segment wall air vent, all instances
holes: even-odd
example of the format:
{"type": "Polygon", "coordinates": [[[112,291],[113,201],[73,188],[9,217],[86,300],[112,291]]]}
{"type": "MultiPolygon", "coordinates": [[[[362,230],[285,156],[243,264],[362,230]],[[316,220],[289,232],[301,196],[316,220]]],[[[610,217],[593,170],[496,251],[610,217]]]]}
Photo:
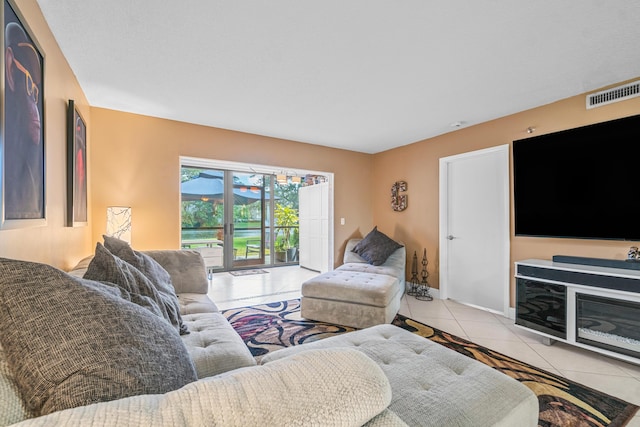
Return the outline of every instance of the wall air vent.
{"type": "Polygon", "coordinates": [[[632,83],[627,84],[606,90],[587,95],[586,100],[586,108],[591,109],[616,102],[640,96],[640,80],[632,83]]]}

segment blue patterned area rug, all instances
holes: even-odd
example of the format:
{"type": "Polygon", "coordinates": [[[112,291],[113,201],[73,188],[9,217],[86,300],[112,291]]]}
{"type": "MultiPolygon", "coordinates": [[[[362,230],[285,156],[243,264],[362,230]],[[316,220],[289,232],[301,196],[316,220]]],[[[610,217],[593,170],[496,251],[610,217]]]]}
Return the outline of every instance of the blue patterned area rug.
{"type": "MultiPolygon", "coordinates": [[[[488,365],[521,382],[531,389],[538,397],[540,409],[539,427],[601,427],[606,426],[617,427],[626,425],[639,408],[622,400],[535,367],[507,356],[401,315],[394,319],[393,324],[431,340],[488,365]]],[[[314,341],[355,330],[354,328],[300,319],[300,301],[296,299],[274,303],[226,310],[222,312],[247,345],[257,360],[273,350],[314,341]]]]}

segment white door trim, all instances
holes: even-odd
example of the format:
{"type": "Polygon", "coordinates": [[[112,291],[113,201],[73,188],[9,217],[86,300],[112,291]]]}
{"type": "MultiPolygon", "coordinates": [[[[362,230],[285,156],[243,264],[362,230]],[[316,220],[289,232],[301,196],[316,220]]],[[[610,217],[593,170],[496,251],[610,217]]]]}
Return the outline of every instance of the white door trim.
{"type": "Polygon", "coordinates": [[[501,170],[504,194],[506,199],[504,204],[506,223],[503,235],[504,255],[504,270],[501,275],[503,283],[504,295],[504,316],[509,317],[510,291],[510,282],[509,278],[510,270],[510,239],[509,212],[510,206],[509,199],[510,195],[509,188],[509,144],[498,146],[460,154],[441,158],[439,160],[439,256],[440,260],[439,297],[442,299],[448,299],[448,252],[446,249],[448,245],[447,237],[448,235],[448,217],[448,170],[449,164],[460,159],[496,153],[504,153],[506,160],[501,170]]]}

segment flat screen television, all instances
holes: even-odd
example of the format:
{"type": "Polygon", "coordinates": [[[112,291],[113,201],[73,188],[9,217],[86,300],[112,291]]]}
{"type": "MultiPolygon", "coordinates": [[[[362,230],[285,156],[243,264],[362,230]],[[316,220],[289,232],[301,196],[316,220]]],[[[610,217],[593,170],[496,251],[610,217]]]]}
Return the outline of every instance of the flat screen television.
{"type": "Polygon", "coordinates": [[[640,241],[640,115],[515,141],[513,145],[515,232],[516,236],[527,236],[640,241]]]}

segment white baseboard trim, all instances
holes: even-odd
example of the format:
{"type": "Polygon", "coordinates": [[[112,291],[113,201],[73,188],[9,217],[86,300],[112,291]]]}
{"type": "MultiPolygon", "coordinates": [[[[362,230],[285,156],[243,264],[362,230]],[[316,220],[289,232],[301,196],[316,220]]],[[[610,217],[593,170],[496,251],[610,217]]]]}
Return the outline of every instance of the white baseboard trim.
{"type": "MultiPolygon", "coordinates": [[[[429,294],[435,299],[441,299],[439,289],[430,288],[429,290],[429,294]]],[[[508,312],[508,318],[511,319],[515,319],[515,308],[513,307],[509,307],[508,312]]]]}

